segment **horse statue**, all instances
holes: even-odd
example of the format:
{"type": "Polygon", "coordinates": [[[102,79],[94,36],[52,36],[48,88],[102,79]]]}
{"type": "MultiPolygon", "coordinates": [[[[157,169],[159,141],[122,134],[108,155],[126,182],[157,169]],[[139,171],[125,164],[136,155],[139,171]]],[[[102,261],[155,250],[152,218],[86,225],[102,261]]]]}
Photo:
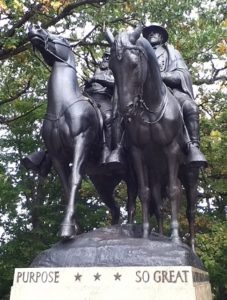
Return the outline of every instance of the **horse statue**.
{"type": "Polygon", "coordinates": [[[115,188],[123,178],[126,182],[128,190],[128,221],[132,222],[137,192],[136,185],[130,169],[126,165],[126,170],[115,170],[108,172],[99,167],[99,163],[103,145],[102,121],[100,111],[92,100],[84,96],[78,84],[76,68],[73,52],[67,40],[57,35],[52,34],[38,26],[34,26],[29,29],[28,36],[34,48],[40,52],[44,60],[51,68],[51,73],[48,84],[47,100],[48,98],[47,111],[44,120],[42,130],[42,135],[50,159],[61,180],[67,201],[66,209],[63,221],[60,228],[59,235],[63,238],[71,238],[76,234],[77,226],[75,211],[75,205],[77,194],[81,184],[83,176],[87,174],[90,178],[104,203],[109,207],[112,217],[112,224],[118,223],[120,214],[119,208],[114,200],[113,193],[115,188]]]}
{"type": "Polygon", "coordinates": [[[161,78],[159,66],[154,52],[149,42],[141,36],[142,27],[138,27],[132,32],[121,32],[115,38],[110,31],[106,31],[106,36],[111,48],[111,55],[109,65],[114,75],[118,93],[118,109],[124,120],[124,124],[132,161],[135,170],[138,183],[138,194],[142,204],[143,230],[143,237],[147,237],[149,233],[149,222],[150,207],[153,206],[161,222],[162,195],[162,191],[165,190],[171,202],[171,237],[174,242],[180,242],[178,216],[178,209],[181,196],[181,181],[185,187],[187,199],[187,216],[189,221],[190,233],[190,243],[194,250],[194,229],[195,207],[197,192],[197,185],[199,170],[198,168],[191,168],[184,164],[185,156],[182,150],[185,142],[184,124],[180,106],[178,102],[168,88],[166,87],[161,78]]]}

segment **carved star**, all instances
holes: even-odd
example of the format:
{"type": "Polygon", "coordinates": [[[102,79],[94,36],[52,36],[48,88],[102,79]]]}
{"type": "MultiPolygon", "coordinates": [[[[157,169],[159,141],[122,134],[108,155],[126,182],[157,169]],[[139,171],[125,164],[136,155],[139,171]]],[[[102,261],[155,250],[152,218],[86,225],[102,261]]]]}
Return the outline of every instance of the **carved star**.
{"type": "Polygon", "coordinates": [[[75,280],[76,281],[81,281],[81,279],[82,275],[78,273],[75,275],[74,274],[75,280]]]}
{"type": "Polygon", "coordinates": [[[98,272],[94,275],[95,281],[100,280],[101,274],[99,274],[98,272]]]}
{"type": "Polygon", "coordinates": [[[120,282],[121,278],[122,275],[117,272],[115,275],[114,273],[115,281],[118,280],[119,280],[120,282]]]}

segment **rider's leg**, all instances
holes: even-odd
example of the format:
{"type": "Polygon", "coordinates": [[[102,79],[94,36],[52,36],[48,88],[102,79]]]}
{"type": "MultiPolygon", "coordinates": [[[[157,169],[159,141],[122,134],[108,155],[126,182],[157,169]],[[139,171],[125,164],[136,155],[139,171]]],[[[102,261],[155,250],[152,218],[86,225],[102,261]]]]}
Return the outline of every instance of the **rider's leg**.
{"type": "Polygon", "coordinates": [[[190,140],[190,142],[198,147],[199,147],[199,113],[197,104],[192,100],[188,94],[184,93],[183,92],[176,89],[174,89],[173,92],[174,95],[178,101],[182,109],[184,121],[187,129],[190,140]]]}
{"type": "Polygon", "coordinates": [[[179,102],[182,108],[184,120],[190,141],[189,141],[187,149],[188,154],[187,156],[188,164],[199,167],[205,167],[207,166],[207,162],[204,156],[200,150],[199,147],[200,146],[199,139],[199,113],[197,104],[186,94],[179,91],[173,90],[174,94],[176,98],[179,102]]]}
{"type": "Polygon", "coordinates": [[[121,124],[121,120],[119,116],[112,121],[112,128],[111,126],[112,132],[112,150],[107,160],[108,163],[112,163],[112,164],[114,168],[116,165],[117,169],[120,163],[121,167],[124,166],[125,162],[124,151],[123,152],[124,134],[124,130],[121,124]]]}
{"type": "Polygon", "coordinates": [[[199,115],[198,108],[195,102],[194,102],[190,100],[186,100],[184,103],[183,108],[183,113],[186,126],[190,138],[190,142],[188,146],[188,157],[187,155],[188,163],[192,166],[203,167],[207,167],[207,162],[202,152],[200,151],[199,146],[200,146],[199,139],[199,115]]]}
{"type": "Polygon", "coordinates": [[[104,132],[106,145],[109,149],[110,151],[112,148],[112,121],[113,123],[112,116],[112,112],[111,110],[107,110],[103,112],[104,126],[104,132]]]}
{"type": "Polygon", "coordinates": [[[199,114],[198,107],[195,102],[194,102],[190,100],[186,100],[183,105],[183,114],[186,127],[188,131],[189,136],[192,144],[193,144],[198,147],[199,147],[199,114]]]}

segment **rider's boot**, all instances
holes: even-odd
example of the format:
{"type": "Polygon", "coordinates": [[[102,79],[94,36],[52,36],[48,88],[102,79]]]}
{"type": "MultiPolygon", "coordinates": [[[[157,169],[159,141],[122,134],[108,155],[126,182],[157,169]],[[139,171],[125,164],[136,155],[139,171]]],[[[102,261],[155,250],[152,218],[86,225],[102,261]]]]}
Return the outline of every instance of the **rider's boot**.
{"type": "Polygon", "coordinates": [[[121,169],[125,167],[125,162],[124,153],[123,149],[121,145],[119,145],[113,150],[112,150],[106,161],[106,162],[111,168],[112,169],[116,169],[121,168],[121,169]]]}
{"type": "Polygon", "coordinates": [[[32,171],[36,172],[43,177],[46,177],[50,171],[52,164],[52,162],[48,153],[44,150],[42,150],[34,152],[23,158],[21,162],[24,167],[28,170],[32,170],[32,171]]]}
{"type": "Polygon", "coordinates": [[[101,166],[107,167],[110,169],[122,169],[122,168],[124,165],[123,160],[123,154],[122,147],[120,147],[120,146],[115,149],[111,151],[112,133],[112,129],[111,124],[105,124],[104,137],[104,145],[103,149],[101,162],[101,166]]]}
{"type": "Polygon", "coordinates": [[[185,119],[186,128],[187,128],[190,139],[187,150],[187,162],[189,166],[196,167],[207,167],[207,161],[205,157],[199,148],[200,145],[199,140],[199,125],[198,114],[194,113],[194,114],[187,115],[185,119]]]}
{"type": "Polygon", "coordinates": [[[108,158],[110,154],[110,150],[109,147],[108,147],[106,142],[104,140],[103,146],[101,158],[100,163],[100,165],[102,165],[106,164],[107,160],[107,158],[108,158]]]}

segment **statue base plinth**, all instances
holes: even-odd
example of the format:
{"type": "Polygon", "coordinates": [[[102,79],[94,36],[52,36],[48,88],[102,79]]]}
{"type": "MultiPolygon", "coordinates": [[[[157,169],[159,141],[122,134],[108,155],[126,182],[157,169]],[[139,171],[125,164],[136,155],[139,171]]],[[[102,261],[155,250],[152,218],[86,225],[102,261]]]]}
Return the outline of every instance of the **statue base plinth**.
{"type": "Polygon", "coordinates": [[[127,299],[160,300],[212,300],[210,286],[207,273],[198,269],[190,267],[178,267],[175,266],[171,267],[91,267],[85,268],[81,267],[65,268],[39,268],[15,269],[14,282],[11,292],[11,296],[10,300],[51,300],[49,299],[60,300],[64,299],[71,300],[99,300],[114,299],[123,300],[127,299]]]}
{"type": "Polygon", "coordinates": [[[68,241],[61,241],[35,258],[30,268],[15,270],[14,283],[11,292],[11,300],[48,300],[52,299],[83,300],[129,299],[158,300],[212,300],[208,276],[200,260],[187,245],[172,243],[168,238],[152,233],[148,239],[143,239],[141,226],[135,225],[124,225],[122,226],[112,226],[108,228],[103,228],[77,236],[76,238],[68,241]]]}

